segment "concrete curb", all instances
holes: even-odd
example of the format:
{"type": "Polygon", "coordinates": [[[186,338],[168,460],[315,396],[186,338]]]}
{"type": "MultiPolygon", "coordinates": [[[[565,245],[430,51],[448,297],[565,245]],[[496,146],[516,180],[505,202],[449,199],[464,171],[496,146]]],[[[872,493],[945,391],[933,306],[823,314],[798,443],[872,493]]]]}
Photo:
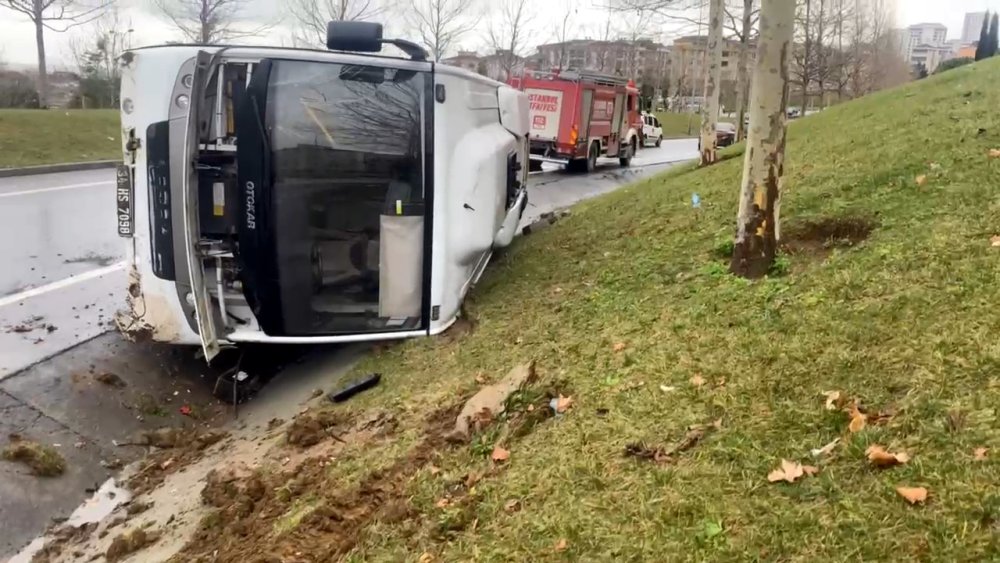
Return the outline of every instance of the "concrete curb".
{"type": "Polygon", "coordinates": [[[75,163],[57,164],[25,167],[19,168],[0,168],[0,178],[14,177],[32,175],[99,169],[112,168],[121,163],[121,161],[111,160],[107,161],[98,161],[75,163]]]}

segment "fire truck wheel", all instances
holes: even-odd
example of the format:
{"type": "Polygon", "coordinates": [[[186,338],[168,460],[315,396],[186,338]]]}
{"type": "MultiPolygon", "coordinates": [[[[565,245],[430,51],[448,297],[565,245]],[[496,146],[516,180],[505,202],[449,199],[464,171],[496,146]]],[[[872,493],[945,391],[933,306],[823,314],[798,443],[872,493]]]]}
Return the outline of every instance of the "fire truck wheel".
{"type": "Polygon", "coordinates": [[[591,145],[590,149],[586,163],[586,172],[593,172],[596,168],[598,155],[599,151],[599,147],[596,142],[591,145]]]}
{"type": "Polygon", "coordinates": [[[626,167],[630,166],[633,157],[636,151],[635,139],[633,138],[629,145],[629,147],[627,148],[624,156],[620,157],[620,164],[622,167],[626,167]]]}
{"type": "Polygon", "coordinates": [[[656,139],[655,146],[656,147],[658,148],[661,147],[662,142],[663,138],[662,135],[656,139]]]}

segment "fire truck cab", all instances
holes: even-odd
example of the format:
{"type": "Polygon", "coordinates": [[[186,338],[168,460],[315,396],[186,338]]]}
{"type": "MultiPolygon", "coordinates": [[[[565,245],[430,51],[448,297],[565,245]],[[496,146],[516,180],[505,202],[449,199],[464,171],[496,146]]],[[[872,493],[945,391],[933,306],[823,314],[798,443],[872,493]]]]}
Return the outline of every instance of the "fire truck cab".
{"type": "Polygon", "coordinates": [[[527,71],[522,75],[509,80],[510,85],[522,90],[528,95],[530,103],[530,157],[532,170],[540,170],[542,162],[550,162],[564,165],[573,171],[593,171],[599,157],[618,158],[622,166],[628,166],[640,145],[641,118],[639,108],[639,92],[632,81],[620,77],[574,70],[547,72],[527,71]]]}

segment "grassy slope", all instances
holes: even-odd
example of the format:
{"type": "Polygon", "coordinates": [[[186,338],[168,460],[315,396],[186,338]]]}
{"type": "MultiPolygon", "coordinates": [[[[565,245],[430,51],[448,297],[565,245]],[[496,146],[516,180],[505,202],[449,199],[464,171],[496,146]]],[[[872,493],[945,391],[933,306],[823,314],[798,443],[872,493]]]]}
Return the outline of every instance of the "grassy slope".
{"type": "Polygon", "coordinates": [[[118,110],[29,110],[1,109],[0,114],[0,168],[17,167],[47,164],[117,159],[121,157],[121,147],[118,110]]]}
{"type": "Polygon", "coordinates": [[[435,506],[468,471],[486,471],[495,430],[470,446],[440,450],[437,476],[425,466],[406,484],[410,504],[424,517],[401,523],[372,525],[348,558],[353,561],[412,561],[426,551],[442,561],[886,560],[982,560],[998,558],[1000,461],[973,462],[974,447],[1000,448],[995,407],[1000,402],[998,321],[1000,249],[990,247],[990,236],[1000,231],[999,162],[986,159],[989,148],[999,147],[1000,61],[989,61],[840,106],[793,124],[782,212],[787,225],[822,216],[867,215],[881,224],[866,242],[823,259],[789,257],[790,275],[750,283],[727,275],[715,252],[732,236],[741,163],[738,146],[723,153],[731,159],[704,171],[685,168],[580,205],[568,220],[521,240],[495,264],[470,300],[478,328],[465,337],[417,340],[382,350],[357,369],[385,373],[383,385],[348,402],[348,409],[390,408],[403,423],[395,440],[345,455],[276,521],[275,530],[285,533],[333,487],[348,488],[402,456],[420,435],[420,422],[429,411],[458,401],[477,388],[476,373],[496,380],[516,363],[534,358],[542,376],[576,399],[575,408],[507,445],[512,453],[507,469],[480,481],[457,506],[435,506]],[[670,466],[623,458],[623,446],[633,441],[672,444],[692,425],[718,418],[724,425],[670,466]],[[870,407],[899,409],[891,423],[848,435],[846,414],[824,410],[821,392],[832,388],[857,397],[870,407]],[[818,462],[821,474],[794,484],[768,484],[766,474],[783,458],[809,462],[808,451],[844,437],[834,456],[818,462]],[[874,471],[864,460],[865,448],[875,442],[913,454],[909,465],[874,471]],[[907,506],[893,491],[899,484],[928,486],[932,495],[926,506],[907,506]],[[701,212],[690,209],[691,191],[702,196],[701,212]],[[688,382],[697,373],[710,383],[698,389],[688,382]],[[503,510],[512,498],[521,502],[520,511],[503,510]],[[553,549],[559,539],[568,540],[565,552],[553,549]]]}

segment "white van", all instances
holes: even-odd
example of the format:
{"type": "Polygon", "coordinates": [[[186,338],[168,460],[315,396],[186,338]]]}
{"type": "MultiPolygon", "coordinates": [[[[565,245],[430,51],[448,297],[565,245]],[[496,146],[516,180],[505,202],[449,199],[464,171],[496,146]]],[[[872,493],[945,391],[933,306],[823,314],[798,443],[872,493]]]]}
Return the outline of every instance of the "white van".
{"type": "Polygon", "coordinates": [[[131,265],[130,311],[118,321],[125,333],[148,332],[156,340],[180,344],[200,344],[209,360],[223,347],[245,343],[329,343],[436,335],[455,322],[462,300],[483,271],[494,249],[510,244],[526,203],[528,102],[525,94],[469,71],[429,62],[423,49],[407,41],[382,39],[382,25],[362,22],[330,22],[327,51],[264,47],[168,45],[129,51],[122,80],[123,166],[119,169],[118,230],[128,241],[131,265]],[[378,56],[385,42],[400,47],[409,57],[378,56]]]}
{"type": "Polygon", "coordinates": [[[641,116],[643,124],[642,129],[642,137],[644,146],[648,146],[651,142],[656,147],[660,147],[663,139],[663,133],[661,125],[657,117],[644,111],[641,116]]]}

